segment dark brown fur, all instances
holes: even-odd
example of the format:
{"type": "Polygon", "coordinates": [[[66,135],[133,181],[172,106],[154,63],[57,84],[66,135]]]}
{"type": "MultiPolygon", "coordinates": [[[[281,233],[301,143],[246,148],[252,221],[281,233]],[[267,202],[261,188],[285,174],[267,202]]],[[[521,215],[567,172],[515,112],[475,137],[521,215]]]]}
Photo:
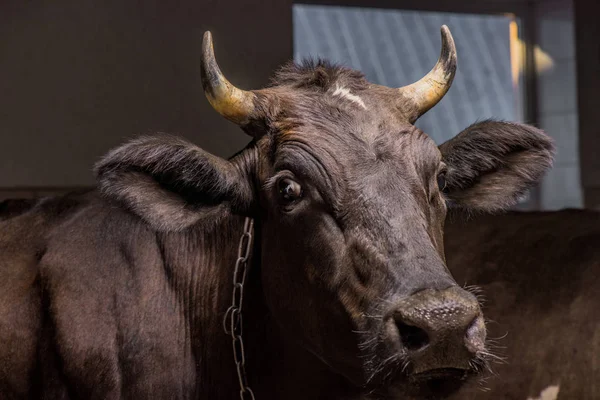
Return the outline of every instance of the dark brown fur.
{"type": "Polygon", "coordinates": [[[506,215],[477,217],[466,222],[462,216],[453,214],[446,226],[445,237],[448,266],[459,283],[478,286],[486,299],[484,310],[487,317],[495,322],[488,324],[491,337],[497,338],[496,354],[502,359],[492,367],[496,374],[480,385],[490,390],[485,393],[476,385],[459,393],[456,399],[517,399],[538,398],[543,390],[551,386],[559,386],[558,399],[600,399],[600,244],[600,212],[584,210],[563,210],[555,212],[512,212],[506,215]]]}
{"type": "MultiPolygon", "coordinates": [[[[244,325],[249,381],[259,399],[352,398],[398,396],[411,386],[413,357],[392,334],[399,303],[426,289],[434,294],[457,286],[445,267],[442,229],[448,202],[473,211],[499,210],[513,203],[516,196],[539,178],[552,162],[553,143],[536,128],[518,124],[488,121],[474,125],[438,149],[429,137],[407,122],[411,105],[394,90],[368,83],[359,73],[320,62],[287,67],[278,74],[272,87],[257,91],[257,112],[244,128],[256,139],[230,160],[222,160],[183,140],[163,135],[139,138],[108,153],[96,166],[99,191],[44,201],[0,223],[0,344],[0,392],[6,398],[87,399],[238,398],[238,386],[230,340],[222,331],[221,321],[231,301],[231,282],[244,216],[257,220],[251,273],[244,295],[244,325]],[[277,185],[283,177],[300,182],[304,196],[292,205],[282,202],[277,185]],[[444,195],[437,186],[438,174],[446,172],[448,186],[444,195]],[[365,106],[347,96],[334,94],[337,87],[349,89],[365,106]]],[[[421,368],[434,370],[483,360],[483,353],[433,354],[421,368]]],[[[474,304],[474,296],[461,289],[454,290],[453,305],[474,304]]],[[[465,373],[477,373],[475,363],[465,373]]]]}
{"type": "Polygon", "coordinates": [[[35,205],[37,199],[8,199],[0,202],[0,220],[8,219],[19,215],[28,210],[35,205]]]}

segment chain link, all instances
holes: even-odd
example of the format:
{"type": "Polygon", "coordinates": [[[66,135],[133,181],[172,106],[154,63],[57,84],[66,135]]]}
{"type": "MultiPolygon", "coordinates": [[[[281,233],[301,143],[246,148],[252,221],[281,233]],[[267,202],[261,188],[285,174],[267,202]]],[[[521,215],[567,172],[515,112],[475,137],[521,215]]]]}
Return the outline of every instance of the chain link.
{"type": "Polygon", "coordinates": [[[233,281],[232,304],[227,310],[223,320],[223,328],[226,334],[232,336],[232,343],[234,359],[236,365],[240,389],[240,400],[255,400],[254,394],[248,385],[245,367],[245,353],[243,339],[242,340],[243,326],[242,313],[244,286],[248,270],[248,261],[252,247],[253,219],[246,217],[244,225],[244,232],[240,239],[238,250],[238,257],[236,261],[233,277],[233,281]]]}

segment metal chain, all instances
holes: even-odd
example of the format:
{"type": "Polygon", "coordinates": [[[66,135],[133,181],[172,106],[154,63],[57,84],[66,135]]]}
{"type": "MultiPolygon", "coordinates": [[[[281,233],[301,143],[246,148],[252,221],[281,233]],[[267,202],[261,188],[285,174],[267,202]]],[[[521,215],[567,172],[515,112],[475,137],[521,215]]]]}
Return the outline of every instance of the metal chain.
{"type": "Polygon", "coordinates": [[[244,225],[244,232],[240,239],[238,250],[238,257],[236,261],[233,277],[233,284],[232,303],[226,312],[223,322],[223,327],[226,334],[232,337],[233,352],[236,365],[240,388],[240,400],[255,400],[254,394],[248,385],[245,367],[245,353],[242,335],[242,317],[243,295],[245,281],[249,267],[248,264],[250,254],[252,247],[253,219],[246,217],[244,225]]]}

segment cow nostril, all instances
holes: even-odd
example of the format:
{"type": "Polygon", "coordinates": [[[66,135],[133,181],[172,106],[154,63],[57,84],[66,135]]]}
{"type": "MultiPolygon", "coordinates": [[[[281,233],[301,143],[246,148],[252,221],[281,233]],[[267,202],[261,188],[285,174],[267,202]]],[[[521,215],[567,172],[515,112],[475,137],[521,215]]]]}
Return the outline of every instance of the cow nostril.
{"type": "Polygon", "coordinates": [[[418,350],[423,348],[429,344],[429,337],[426,332],[422,329],[415,326],[409,325],[404,323],[398,320],[396,324],[398,329],[402,343],[408,350],[418,350]]]}

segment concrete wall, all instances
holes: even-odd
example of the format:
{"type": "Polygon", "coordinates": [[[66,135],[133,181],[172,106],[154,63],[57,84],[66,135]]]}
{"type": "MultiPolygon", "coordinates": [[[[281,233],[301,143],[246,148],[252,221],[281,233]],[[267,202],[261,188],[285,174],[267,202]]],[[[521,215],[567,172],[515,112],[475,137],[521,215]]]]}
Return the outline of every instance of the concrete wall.
{"type": "Polygon", "coordinates": [[[229,156],[247,143],[248,139],[238,127],[226,121],[211,109],[203,94],[200,79],[200,52],[203,31],[212,30],[216,54],[223,71],[232,82],[243,88],[257,88],[263,86],[274,69],[292,57],[291,0],[216,0],[146,1],[121,0],[117,1],[57,0],[51,2],[8,0],[0,4],[0,197],[40,193],[93,184],[92,167],[95,161],[110,148],[137,134],[155,131],[165,131],[185,136],[206,149],[222,156],[229,156]]]}

